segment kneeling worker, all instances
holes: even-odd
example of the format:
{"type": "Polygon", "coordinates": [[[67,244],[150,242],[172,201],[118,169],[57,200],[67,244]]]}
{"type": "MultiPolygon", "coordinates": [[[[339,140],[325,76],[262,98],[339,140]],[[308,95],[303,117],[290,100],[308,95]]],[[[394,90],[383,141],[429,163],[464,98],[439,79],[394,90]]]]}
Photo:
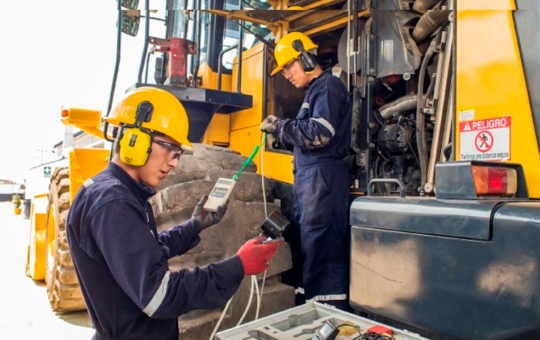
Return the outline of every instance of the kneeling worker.
{"type": "Polygon", "coordinates": [[[200,242],[199,232],[220,222],[228,208],[226,203],[214,213],[203,210],[207,195],[198,203],[190,220],[158,234],[151,206],[147,200],[156,192],[152,190],[176,167],[184,150],[192,147],[188,139],[188,119],[182,104],[168,91],[149,87],[137,89],[127,94],[113,109],[106,121],[119,127],[112,160],[104,170],[84,183],[74,200],[68,215],[67,234],[73,260],[84,298],[96,332],[93,339],[159,339],[178,340],[177,317],[194,309],[211,309],[223,306],[238,288],[244,276],[264,272],[280,243],[256,244],[260,239],[252,239],[245,243],[234,256],[204,268],[184,269],[178,272],[170,272],[167,259],[186,253],[200,242]]]}

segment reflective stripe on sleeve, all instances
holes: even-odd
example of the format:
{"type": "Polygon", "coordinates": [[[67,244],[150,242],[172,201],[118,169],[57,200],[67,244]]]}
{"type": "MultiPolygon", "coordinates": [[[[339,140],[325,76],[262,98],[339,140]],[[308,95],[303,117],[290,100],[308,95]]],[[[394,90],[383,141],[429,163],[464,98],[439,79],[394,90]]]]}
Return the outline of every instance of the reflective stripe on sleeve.
{"type": "Polygon", "coordinates": [[[331,133],[333,137],[335,135],[335,131],[333,127],[326,119],[322,118],[312,118],[310,119],[322,125],[328,129],[331,133]]]}
{"type": "Polygon", "coordinates": [[[329,295],[318,295],[311,299],[306,301],[306,302],[317,301],[322,301],[341,300],[346,300],[347,298],[347,294],[331,294],[329,295]]]}
{"type": "Polygon", "coordinates": [[[304,102],[301,107],[302,108],[304,108],[309,109],[310,105],[308,102],[304,102]]]}
{"type": "Polygon", "coordinates": [[[92,179],[93,178],[90,178],[88,179],[82,184],[87,188],[95,183],[94,182],[92,179]]]}
{"type": "Polygon", "coordinates": [[[170,273],[171,272],[167,271],[164,276],[161,283],[153,297],[147,306],[142,311],[150,317],[153,315],[160,306],[164,299],[167,292],[169,282],[170,278],[170,273]]]}

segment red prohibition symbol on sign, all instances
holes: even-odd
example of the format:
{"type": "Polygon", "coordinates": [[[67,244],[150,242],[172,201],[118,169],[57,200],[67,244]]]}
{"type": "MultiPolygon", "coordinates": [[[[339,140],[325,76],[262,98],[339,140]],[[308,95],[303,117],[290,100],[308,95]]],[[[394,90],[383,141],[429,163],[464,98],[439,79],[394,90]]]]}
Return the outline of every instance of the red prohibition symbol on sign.
{"type": "Polygon", "coordinates": [[[486,130],[479,132],[475,139],[475,146],[478,151],[482,153],[484,153],[488,151],[492,148],[494,142],[492,134],[489,131],[486,130]]]}

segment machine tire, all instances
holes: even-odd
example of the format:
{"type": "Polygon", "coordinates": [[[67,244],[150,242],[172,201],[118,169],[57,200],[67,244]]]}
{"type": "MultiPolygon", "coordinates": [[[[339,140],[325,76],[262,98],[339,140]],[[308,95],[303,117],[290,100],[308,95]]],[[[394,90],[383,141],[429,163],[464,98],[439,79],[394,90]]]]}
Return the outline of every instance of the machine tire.
{"type": "Polygon", "coordinates": [[[47,210],[46,225],[46,276],[45,281],[46,281],[48,297],[54,312],[66,312],[86,309],[86,307],[75,271],[67,240],[66,231],[66,225],[67,215],[70,207],[69,174],[69,168],[66,167],[56,168],[51,179],[49,190],[49,202],[47,210]]]}
{"type": "MultiPolygon", "coordinates": [[[[177,169],[170,172],[157,189],[157,193],[150,199],[156,220],[158,231],[166,230],[190,218],[194,208],[204,194],[209,195],[218,178],[232,178],[247,159],[234,150],[194,143],[194,151],[187,153],[181,158],[177,169]]],[[[265,219],[264,198],[261,185],[262,177],[255,173],[257,169],[255,164],[251,163],[239,177],[229,199],[228,210],[220,223],[201,232],[201,241],[197,246],[181,256],[169,259],[169,267],[172,272],[186,268],[205,267],[209,264],[221,261],[236,254],[237,250],[249,239],[259,235],[261,231],[260,227],[265,219]]],[[[281,245],[268,270],[259,317],[276,313],[294,306],[294,288],[281,283],[280,274],[292,267],[291,255],[289,245],[285,243],[281,245]]],[[[179,319],[180,338],[184,340],[196,340],[209,338],[221,314],[221,308],[208,311],[198,310],[182,315],[179,319]]],[[[230,308],[219,329],[219,331],[235,326],[246,307],[249,297],[251,280],[247,277],[233,298],[230,308]]],[[[280,208],[273,203],[273,182],[264,178],[265,185],[267,215],[280,208]]],[[[244,322],[254,320],[256,302],[252,303],[250,310],[244,322]]],[[[259,286],[263,276],[259,275],[259,286]]]]}

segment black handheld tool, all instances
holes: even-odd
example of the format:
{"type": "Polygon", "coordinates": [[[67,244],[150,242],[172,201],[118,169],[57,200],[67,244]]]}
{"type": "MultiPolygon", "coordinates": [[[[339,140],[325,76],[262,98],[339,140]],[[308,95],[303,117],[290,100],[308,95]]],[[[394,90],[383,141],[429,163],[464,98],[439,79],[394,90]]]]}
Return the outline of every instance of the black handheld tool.
{"type": "Polygon", "coordinates": [[[339,332],[339,330],[331,321],[327,320],[326,320],[321,328],[318,329],[315,333],[312,339],[313,340],[334,340],[337,336],[339,332]]]}
{"type": "Polygon", "coordinates": [[[270,214],[260,227],[263,234],[268,238],[264,242],[271,242],[280,239],[283,234],[288,228],[290,225],[290,221],[286,218],[278,211],[274,211],[274,212],[270,214]]]}

